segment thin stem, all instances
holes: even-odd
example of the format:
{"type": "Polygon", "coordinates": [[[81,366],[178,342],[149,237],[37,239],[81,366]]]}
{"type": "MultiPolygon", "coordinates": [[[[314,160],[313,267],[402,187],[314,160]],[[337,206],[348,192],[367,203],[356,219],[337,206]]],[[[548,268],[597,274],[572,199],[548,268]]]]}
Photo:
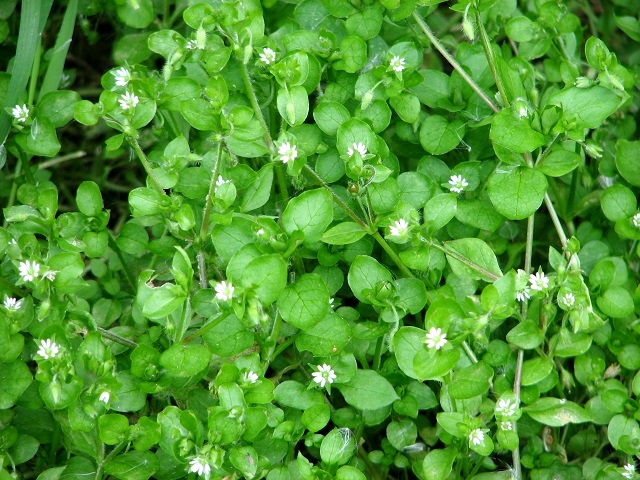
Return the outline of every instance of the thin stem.
{"type": "Polygon", "coordinates": [[[372,236],[385,251],[390,257],[396,265],[400,269],[404,276],[410,278],[414,278],[413,274],[404,263],[397,254],[380,234],[377,230],[372,236]]]}
{"type": "Polygon", "coordinates": [[[222,142],[219,142],[217,146],[216,155],[216,160],[214,170],[213,170],[208,192],[205,201],[205,212],[204,210],[202,225],[200,234],[202,239],[207,237],[209,226],[209,219],[212,206],[212,199],[215,193],[216,183],[220,168],[222,151],[222,142]]]}
{"type": "Polygon", "coordinates": [[[98,331],[106,338],[122,345],[134,349],[139,345],[137,343],[109,331],[101,327],[97,327],[97,331],[98,331]]]}
{"type": "Polygon", "coordinates": [[[556,230],[561,242],[563,248],[567,247],[567,237],[565,233],[559,218],[556,212],[552,202],[547,192],[544,198],[545,204],[556,230]]]}
{"type": "Polygon", "coordinates": [[[413,17],[430,41],[440,53],[480,97],[495,113],[498,113],[500,110],[480,87],[467,73],[457,61],[451,56],[437,37],[421,17],[414,11],[413,13],[413,17]]]}
{"type": "Polygon", "coordinates": [[[160,184],[155,174],[152,169],[150,164],[146,156],[142,150],[136,138],[131,136],[127,138],[129,143],[138,157],[142,164],[147,174],[148,174],[157,190],[164,195],[166,195],[165,191],[160,184]]]}
{"type": "Polygon", "coordinates": [[[446,255],[451,257],[467,266],[493,281],[495,281],[500,278],[500,276],[482,267],[463,256],[454,250],[445,246],[440,245],[434,242],[423,240],[427,242],[430,246],[439,250],[446,255]]]}
{"type": "Polygon", "coordinates": [[[240,62],[242,76],[246,92],[255,114],[258,120],[264,129],[265,133],[264,137],[270,150],[274,148],[274,143],[269,132],[269,128],[262,113],[257,97],[253,88],[247,67],[243,62],[240,62]]]}
{"type": "Polygon", "coordinates": [[[108,233],[109,237],[108,242],[111,249],[115,252],[119,259],[122,265],[124,274],[127,281],[131,287],[134,295],[137,293],[137,289],[136,282],[135,278],[131,272],[128,267],[129,264],[126,260],[121,250],[117,244],[116,239],[110,231],[108,233]]]}
{"type": "Polygon", "coordinates": [[[469,358],[473,363],[478,363],[478,359],[474,353],[471,349],[466,341],[463,341],[462,344],[461,344],[465,352],[469,358]]]}
{"type": "Polygon", "coordinates": [[[476,11],[476,23],[479,27],[481,43],[482,43],[489,66],[500,94],[503,106],[508,108],[509,103],[505,88],[499,73],[497,70],[493,49],[489,38],[481,18],[479,11],[476,11]]]}
{"type": "Polygon", "coordinates": [[[213,328],[218,325],[228,317],[232,312],[226,312],[221,314],[212,320],[208,323],[201,327],[190,335],[182,339],[182,343],[186,344],[201,336],[213,328]]]}

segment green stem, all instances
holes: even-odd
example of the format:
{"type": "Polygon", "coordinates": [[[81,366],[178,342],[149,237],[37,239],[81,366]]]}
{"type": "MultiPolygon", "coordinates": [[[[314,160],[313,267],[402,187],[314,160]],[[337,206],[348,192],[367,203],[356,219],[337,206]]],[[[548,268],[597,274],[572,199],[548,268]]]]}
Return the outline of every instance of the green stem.
{"type": "Polygon", "coordinates": [[[220,168],[222,151],[222,142],[219,142],[217,146],[216,155],[216,160],[214,170],[213,170],[208,192],[205,201],[205,210],[203,216],[202,225],[200,234],[202,241],[207,237],[209,226],[209,219],[213,202],[212,199],[215,193],[217,177],[218,177],[220,168]]]}
{"type": "Polygon", "coordinates": [[[201,336],[213,328],[218,325],[228,317],[232,312],[224,312],[217,317],[212,320],[208,323],[201,327],[189,336],[182,339],[182,343],[186,344],[201,336]]]}
{"type": "Polygon", "coordinates": [[[480,97],[495,113],[498,113],[500,110],[480,87],[467,73],[462,67],[449,53],[423,19],[414,11],[413,13],[413,17],[430,41],[440,53],[461,76],[467,83],[480,97]]]}
{"type": "Polygon", "coordinates": [[[239,62],[241,67],[241,71],[246,93],[256,116],[265,131],[264,137],[270,150],[274,149],[274,143],[271,137],[269,128],[262,112],[254,90],[252,86],[251,81],[247,67],[243,62],[239,62]]]}
{"type": "Polygon", "coordinates": [[[139,345],[137,343],[106,330],[101,327],[97,327],[97,331],[98,331],[106,338],[127,347],[134,349],[139,345]]]}
{"type": "Polygon", "coordinates": [[[462,344],[461,344],[465,352],[469,358],[473,363],[478,363],[478,359],[474,353],[471,349],[466,341],[463,341],[462,344]]]}
{"type": "Polygon", "coordinates": [[[448,247],[440,245],[434,242],[426,241],[430,246],[439,250],[446,255],[451,257],[462,263],[472,269],[480,273],[493,281],[494,281],[500,278],[500,276],[482,267],[448,247]]]}
{"type": "Polygon", "coordinates": [[[565,248],[567,244],[567,237],[565,233],[559,218],[556,212],[552,202],[547,192],[544,198],[545,204],[561,242],[562,247],[565,248]]]}
{"type": "Polygon", "coordinates": [[[109,245],[116,254],[120,261],[122,265],[124,274],[127,281],[131,287],[134,295],[137,293],[137,289],[136,282],[135,278],[129,269],[129,264],[126,260],[121,250],[117,244],[116,240],[112,233],[108,231],[109,237],[109,245]]]}
{"type": "Polygon", "coordinates": [[[376,231],[372,235],[373,237],[383,249],[390,257],[396,265],[401,271],[405,277],[412,278],[416,278],[413,274],[403,262],[397,254],[380,234],[380,233],[376,231]]]}
{"type": "Polygon", "coordinates": [[[36,49],[34,61],[32,67],[30,79],[28,99],[28,105],[33,105],[35,99],[40,67],[40,63],[43,49],[42,45],[42,41],[40,40],[36,49]]]}
{"type": "Polygon", "coordinates": [[[479,11],[476,11],[476,23],[479,28],[481,41],[491,71],[500,94],[503,106],[508,108],[509,103],[501,77],[497,69],[493,49],[489,38],[481,18],[479,11]]]}
{"type": "Polygon", "coordinates": [[[132,136],[127,137],[127,138],[131,146],[141,162],[146,172],[151,179],[153,184],[156,188],[161,194],[166,195],[166,193],[160,184],[155,174],[152,169],[150,164],[146,156],[142,150],[136,138],[132,136]]]}

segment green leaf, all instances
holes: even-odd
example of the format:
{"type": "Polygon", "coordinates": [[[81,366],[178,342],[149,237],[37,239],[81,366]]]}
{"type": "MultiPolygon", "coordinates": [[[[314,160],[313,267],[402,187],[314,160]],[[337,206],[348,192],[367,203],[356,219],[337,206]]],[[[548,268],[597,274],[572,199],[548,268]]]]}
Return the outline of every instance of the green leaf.
{"type": "Polygon", "coordinates": [[[91,181],[84,181],[79,186],[76,195],[76,201],[79,211],[85,215],[91,217],[97,216],[103,210],[104,206],[100,190],[97,184],[91,181]]]}
{"type": "Polygon", "coordinates": [[[462,278],[469,278],[491,282],[495,279],[490,274],[497,276],[502,276],[495,254],[489,245],[482,240],[475,238],[464,238],[459,240],[453,240],[445,243],[447,249],[453,250],[459,255],[467,259],[472,264],[477,265],[481,270],[472,267],[453,257],[450,253],[446,253],[449,264],[456,275],[462,278]]]}
{"type": "Polygon", "coordinates": [[[333,204],[331,196],[325,189],[316,189],[307,191],[292,199],[287,205],[282,215],[282,222],[284,230],[290,235],[297,230],[304,232],[306,243],[313,243],[320,240],[326,229],[333,219],[333,204]]]}
{"type": "Polygon", "coordinates": [[[153,476],[154,473],[160,469],[160,463],[157,456],[149,451],[134,451],[119,455],[104,464],[105,473],[111,475],[120,480],[146,480],[153,476]]]}
{"type": "Polygon", "coordinates": [[[544,425],[555,427],[560,427],[572,423],[583,423],[592,421],[590,415],[579,405],[565,399],[561,399],[550,397],[545,397],[537,400],[528,406],[522,408],[530,417],[544,425]]]}
{"type": "Polygon", "coordinates": [[[251,261],[246,267],[242,275],[241,280],[242,286],[252,290],[265,307],[276,301],[286,287],[287,281],[287,267],[281,255],[273,254],[268,255],[264,255],[251,261]]]}
{"type": "Polygon", "coordinates": [[[400,193],[400,199],[404,202],[417,209],[423,208],[429,199],[434,195],[436,188],[435,183],[426,176],[420,173],[414,172],[404,172],[399,175],[397,179],[398,186],[400,193]]]}
{"type": "Polygon", "coordinates": [[[600,296],[596,300],[598,307],[604,314],[613,318],[622,318],[633,313],[634,309],[634,301],[627,289],[623,287],[615,286],[609,288],[600,296]]]}
{"type": "Polygon", "coordinates": [[[38,113],[50,121],[54,127],[58,128],[63,126],[73,119],[74,115],[75,106],[81,99],[79,93],[72,91],[64,90],[62,91],[53,91],[46,94],[38,101],[38,113]]]}
{"type": "Polygon", "coordinates": [[[457,371],[449,385],[449,395],[455,399],[467,399],[484,394],[489,390],[494,373],[492,367],[481,361],[457,371]]]}
{"type": "Polygon", "coordinates": [[[588,88],[579,88],[570,86],[555,94],[549,99],[548,104],[561,106],[563,110],[563,120],[567,122],[575,122],[575,128],[584,128],[593,129],[598,127],[614,112],[623,101],[623,99],[610,89],[600,86],[595,86],[588,88]]]}
{"type": "Polygon", "coordinates": [[[311,273],[302,276],[293,284],[287,287],[278,298],[277,305],[282,318],[288,323],[304,331],[308,330],[313,327],[329,313],[329,302],[330,296],[325,284],[320,276],[316,274],[311,273]]]}
{"type": "Polygon", "coordinates": [[[620,441],[623,436],[637,436],[640,432],[640,428],[637,421],[632,418],[627,417],[623,415],[615,415],[609,422],[607,430],[608,438],[611,445],[614,449],[619,449],[620,441]]]}
{"type": "Polygon", "coordinates": [[[375,37],[379,33],[383,23],[383,8],[375,4],[366,8],[360,12],[350,16],[345,23],[348,32],[352,35],[356,35],[366,41],[370,40],[375,37]]]}
{"type": "Polygon", "coordinates": [[[544,338],[544,334],[533,320],[525,320],[508,332],[506,337],[509,343],[523,349],[531,349],[535,348],[541,344],[544,338]]]}
{"type": "Polygon", "coordinates": [[[55,127],[47,117],[36,117],[32,123],[30,132],[16,135],[16,141],[24,150],[32,155],[51,157],[57,154],[61,147],[57,137],[55,127]]]}
{"type": "Polygon", "coordinates": [[[135,2],[131,1],[127,1],[122,3],[118,3],[116,10],[119,18],[124,24],[134,28],[144,29],[154,20],[153,4],[153,0],[136,0],[135,2]]]}
{"type": "Polygon", "coordinates": [[[437,231],[446,225],[456,215],[457,203],[457,195],[450,193],[443,194],[437,195],[429,200],[425,205],[424,210],[424,223],[429,226],[431,231],[437,231]]]}
{"type": "Polygon", "coordinates": [[[291,87],[279,89],[277,97],[277,108],[282,118],[291,126],[303,124],[309,112],[309,102],[307,93],[304,87],[299,85],[291,87]]]}
{"type": "Polygon", "coordinates": [[[463,122],[459,119],[450,122],[444,117],[437,115],[431,115],[425,119],[420,128],[420,142],[425,151],[434,155],[440,155],[449,152],[459,145],[465,133],[465,127],[463,122]]]}
{"type": "Polygon", "coordinates": [[[496,170],[489,179],[488,186],[489,197],[498,212],[511,220],[518,220],[526,218],[535,213],[542,203],[547,187],[547,181],[545,175],[537,170],[526,167],[513,167],[502,170],[496,170]]]}
{"type": "Polygon", "coordinates": [[[607,188],[602,195],[600,201],[600,205],[604,214],[610,221],[615,222],[622,219],[626,219],[632,216],[637,211],[637,199],[633,192],[627,187],[618,183],[607,188]]]}
{"type": "Polygon", "coordinates": [[[184,345],[180,343],[176,343],[162,353],[159,360],[159,364],[166,369],[168,375],[176,377],[190,377],[203,372],[209,365],[212,355],[208,348],[200,344],[194,344],[184,345]]]}
{"type": "Polygon", "coordinates": [[[320,456],[323,462],[329,465],[342,465],[348,462],[355,452],[356,447],[354,439],[352,435],[346,435],[338,429],[334,428],[324,437],[320,446],[320,456]]]}
{"type": "MultiPolygon", "coordinates": [[[[421,106],[418,97],[413,94],[405,92],[402,92],[400,95],[393,97],[389,100],[389,103],[396,113],[397,113],[401,120],[412,124],[418,121],[421,110],[421,106]]],[[[459,133],[462,137],[464,131],[459,133]]]]}
{"type": "Polygon", "coordinates": [[[301,410],[306,410],[314,405],[325,404],[323,395],[320,390],[309,389],[304,385],[296,381],[288,380],[279,384],[274,391],[275,400],[282,406],[290,407],[301,410]]]}
{"type": "Polygon", "coordinates": [[[630,16],[619,16],[614,15],[615,22],[620,29],[632,39],[636,41],[636,42],[640,42],[640,24],[638,18],[630,16]]]}
{"type": "Polygon", "coordinates": [[[571,172],[582,163],[582,157],[577,153],[561,148],[552,149],[535,168],[537,169],[546,175],[554,177],[559,177],[571,172]]]}
{"type": "Polygon", "coordinates": [[[524,153],[531,152],[537,148],[545,144],[545,140],[544,135],[532,128],[528,117],[521,117],[511,108],[506,108],[496,115],[493,120],[490,132],[490,137],[493,142],[500,146],[519,153],[524,153]]]}
{"type": "Polygon", "coordinates": [[[295,339],[296,348],[300,351],[308,351],[317,357],[329,356],[341,351],[349,342],[351,338],[351,328],[347,322],[343,318],[336,314],[329,314],[311,328],[298,334],[295,339]]]}
{"type": "Polygon", "coordinates": [[[32,375],[27,365],[21,360],[17,359],[12,362],[0,364],[0,384],[4,386],[0,391],[0,409],[8,409],[12,407],[22,394],[32,382],[32,375]]]}
{"type": "Polygon", "coordinates": [[[420,328],[406,326],[408,327],[401,327],[396,333],[393,338],[393,351],[400,368],[405,374],[411,378],[421,380],[414,370],[414,358],[418,352],[424,350],[424,345],[426,336],[426,332],[420,328]]]}
{"type": "Polygon", "coordinates": [[[133,217],[138,216],[155,215],[169,211],[171,207],[171,200],[168,196],[164,195],[157,191],[146,187],[140,187],[130,191],[129,196],[129,204],[131,208],[133,217]]]}
{"type": "Polygon", "coordinates": [[[100,440],[107,445],[115,445],[128,439],[129,433],[129,420],[124,415],[116,414],[106,414],[98,417],[98,428],[100,440]]]}
{"type": "Polygon", "coordinates": [[[541,381],[549,374],[550,374],[554,367],[553,361],[548,357],[538,357],[524,361],[522,369],[522,376],[521,385],[526,386],[533,385],[541,381]]]}
{"type": "Polygon", "coordinates": [[[311,432],[317,432],[326,426],[330,419],[330,407],[326,404],[315,404],[304,411],[301,418],[301,423],[311,432]]]}
{"type": "Polygon", "coordinates": [[[314,119],[319,128],[326,134],[331,136],[335,136],[340,126],[352,117],[349,112],[342,104],[337,102],[325,101],[316,106],[313,112],[314,119]]]}
{"type": "Polygon", "coordinates": [[[373,296],[376,285],[386,282],[393,282],[393,278],[389,270],[373,258],[365,255],[358,255],[351,264],[348,275],[348,282],[350,287],[357,299],[364,303],[371,304],[374,300],[373,296]]]}
{"type": "Polygon", "coordinates": [[[615,156],[616,166],[621,176],[633,186],[640,186],[640,164],[637,160],[640,156],[640,141],[630,141],[623,139],[619,139],[616,145],[616,154],[615,156]]]}
{"type": "Polygon", "coordinates": [[[399,398],[392,386],[386,379],[373,370],[362,370],[358,369],[355,374],[347,383],[335,385],[340,391],[348,404],[360,410],[375,410],[389,405],[399,398]]]}
{"type": "Polygon", "coordinates": [[[426,350],[424,346],[416,354],[413,360],[413,368],[419,380],[439,380],[453,369],[459,359],[460,353],[458,349],[426,350]]]}
{"type": "Polygon", "coordinates": [[[151,294],[146,299],[141,312],[148,318],[153,320],[162,318],[167,316],[183,305],[187,297],[185,291],[179,286],[167,283],[159,287],[153,289],[151,294]]]}
{"type": "Polygon", "coordinates": [[[338,50],[340,54],[339,60],[337,60],[332,66],[337,70],[343,70],[349,73],[355,73],[365,66],[367,59],[367,45],[364,40],[357,36],[346,36],[340,42],[338,50]]]}
{"type": "Polygon", "coordinates": [[[241,206],[240,207],[242,212],[248,212],[261,207],[269,200],[273,181],[273,163],[268,163],[259,170],[256,181],[251,183],[242,196],[241,206]]]}
{"type": "Polygon", "coordinates": [[[359,240],[367,234],[367,233],[361,226],[354,222],[343,222],[326,231],[323,235],[321,241],[330,245],[344,245],[353,243],[359,240]]]}
{"type": "Polygon", "coordinates": [[[338,129],[337,134],[337,143],[338,153],[341,155],[346,155],[348,148],[352,147],[354,143],[363,143],[368,150],[372,149],[375,144],[377,143],[376,136],[368,124],[360,120],[352,118],[343,123],[338,129]]]}
{"type": "Polygon", "coordinates": [[[443,449],[434,449],[428,452],[424,458],[422,465],[424,477],[428,480],[446,480],[449,476],[452,470],[454,460],[456,459],[457,451],[454,447],[450,447],[443,449]]]}
{"type": "Polygon", "coordinates": [[[232,314],[223,319],[213,327],[206,332],[203,337],[212,353],[221,357],[231,357],[240,353],[250,347],[254,342],[254,335],[236,316],[232,314]]]}

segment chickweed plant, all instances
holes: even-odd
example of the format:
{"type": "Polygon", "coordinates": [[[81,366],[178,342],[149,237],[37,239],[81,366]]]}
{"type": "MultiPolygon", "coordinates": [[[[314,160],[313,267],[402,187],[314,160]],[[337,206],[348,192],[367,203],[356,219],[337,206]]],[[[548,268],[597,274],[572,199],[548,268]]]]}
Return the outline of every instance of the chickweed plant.
{"type": "Polygon", "coordinates": [[[0,2],[0,205],[0,479],[261,480],[633,479],[640,450],[640,304],[638,242],[640,235],[640,144],[635,117],[640,106],[635,67],[640,61],[640,1],[622,0],[5,0],[0,2]]]}

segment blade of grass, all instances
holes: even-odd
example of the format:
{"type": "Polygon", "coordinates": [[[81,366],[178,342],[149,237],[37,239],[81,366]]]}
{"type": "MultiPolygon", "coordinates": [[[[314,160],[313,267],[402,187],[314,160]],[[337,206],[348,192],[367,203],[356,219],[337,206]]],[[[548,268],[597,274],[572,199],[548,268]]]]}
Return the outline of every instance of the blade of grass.
{"type": "Polygon", "coordinates": [[[47,93],[58,90],[61,80],[68,50],[71,43],[75,25],[78,4],[78,0],[70,0],[66,9],[64,17],[53,49],[51,58],[37,98],[38,101],[47,93]]]}
{"type": "Polygon", "coordinates": [[[46,22],[53,0],[23,0],[21,10],[20,27],[15,58],[11,77],[3,108],[0,112],[0,143],[4,144],[11,125],[11,118],[5,108],[15,106],[20,96],[27,86],[36,52],[39,46],[40,36],[46,22]]]}

